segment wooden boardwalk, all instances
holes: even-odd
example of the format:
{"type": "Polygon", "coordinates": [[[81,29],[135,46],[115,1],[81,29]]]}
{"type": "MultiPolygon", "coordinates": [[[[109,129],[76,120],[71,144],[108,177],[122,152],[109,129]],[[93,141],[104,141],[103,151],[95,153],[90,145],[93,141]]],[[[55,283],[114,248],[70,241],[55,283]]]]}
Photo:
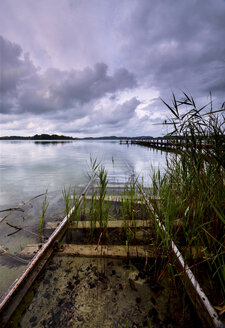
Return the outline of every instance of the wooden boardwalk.
{"type": "MultiPolygon", "coordinates": [[[[203,139],[203,140],[199,139],[195,145],[192,143],[190,139],[180,138],[160,138],[156,139],[124,139],[120,140],[120,144],[126,144],[128,145],[135,144],[151,148],[159,149],[164,150],[178,151],[184,149],[189,149],[189,150],[194,148],[200,150],[208,149],[212,149],[212,145],[207,142],[208,141],[203,139]]],[[[223,142],[223,146],[225,147],[225,139],[223,142]]]]}
{"type": "MultiPolygon", "coordinates": [[[[64,235],[67,229],[67,223],[74,210],[74,207],[67,216],[60,222],[49,222],[45,229],[54,230],[45,244],[28,245],[20,254],[26,258],[33,258],[23,273],[14,283],[0,302],[0,323],[1,327],[5,326],[9,320],[12,314],[20,303],[23,298],[53,252],[56,252],[62,256],[106,257],[119,258],[147,258],[145,259],[169,256],[172,263],[185,286],[188,294],[203,324],[203,327],[222,328],[223,324],[208,299],[182,255],[188,251],[192,259],[196,257],[194,256],[195,250],[189,247],[181,248],[181,253],[173,241],[168,249],[168,253],[163,252],[162,248],[153,244],[143,245],[99,245],[89,245],[63,244],[61,247],[59,242],[64,235]]],[[[131,226],[134,226],[141,231],[151,229],[151,225],[149,221],[143,220],[136,220],[136,222],[130,221],[126,222],[131,226]]],[[[91,225],[89,221],[78,221],[75,225],[77,229],[90,229],[91,225]]],[[[123,220],[111,220],[109,225],[111,229],[120,228],[124,224],[123,220]]],[[[156,222],[161,233],[168,237],[169,236],[164,226],[160,220],[156,217],[156,222]]],[[[91,180],[79,198],[79,206],[82,202],[86,192],[92,181],[91,180]]],[[[122,199],[117,196],[113,196],[108,201],[121,201],[122,199]]],[[[204,257],[204,250],[198,250],[196,256],[204,257]]],[[[143,194],[147,205],[150,209],[151,205],[145,194],[143,194]]],[[[96,228],[101,228],[98,224],[96,228]]]]}

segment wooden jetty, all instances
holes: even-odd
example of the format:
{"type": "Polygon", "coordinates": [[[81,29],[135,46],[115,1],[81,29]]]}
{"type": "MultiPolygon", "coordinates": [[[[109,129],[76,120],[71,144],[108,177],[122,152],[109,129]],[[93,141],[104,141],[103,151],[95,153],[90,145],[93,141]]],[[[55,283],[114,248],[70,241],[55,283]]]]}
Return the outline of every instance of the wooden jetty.
{"type": "MultiPolygon", "coordinates": [[[[162,255],[161,249],[154,246],[156,245],[139,245],[135,246],[121,245],[83,245],[65,244],[59,247],[58,241],[62,238],[66,231],[67,227],[67,223],[75,208],[73,208],[68,215],[64,218],[62,222],[52,222],[47,225],[47,229],[55,229],[45,244],[28,245],[21,253],[26,257],[26,255],[33,257],[30,263],[21,276],[14,283],[4,297],[0,302],[0,326],[3,327],[7,324],[10,318],[20,303],[30,287],[44,266],[48,259],[54,251],[59,252],[61,255],[97,257],[105,257],[120,258],[124,257],[133,258],[143,257],[147,259],[151,257],[158,257],[162,255]]],[[[220,328],[224,327],[217,314],[195,277],[191,270],[185,262],[180,251],[172,240],[170,248],[173,260],[173,264],[181,279],[204,327],[220,328]]],[[[137,220],[135,224],[137,228],[150,229],[151,225],[148,221],[142,220],[137,220]]],[[[87,221],[78,221],[76,229],[90,229],[90,222],[87,221]]],[[[117,228],[122,226],[123,220],[117,220],[110,223],[110,228],[117,228]]],[[[158,217],[156,219],[158,226],[162,233],[166,235],[168,233],[158,217]]],[[[83,192],[79,199],[79,206],[92,181],[92,179],[83,192]]],[[[143,192],[145,198],[146,206],[152,209],[147,198],[143,192]]],[[[129,220],[131,227],[135,222],[129,220]]],[[[119,201],[115,198],[111,201],[119,201]]]]}
{"type": "MultiPolygon", "coordinates": [[[[164,138],[141,139],[122,139],[120,140],[120,144],[125,144],[130,145],[134,144],[151,148],[163,150],[169,150],[173,151],[185,149],[191,149],[195,148],[199,150],[210,149],[212,148],[212,145],[205,139],[198,139],[196,143],[194,145],[192,142],[190,138],[176,137],[172,138],[166,137],[162,137],[164,138]]],[[[223,140],[223,145],[225,149],[225,140],[223,140]]]]}

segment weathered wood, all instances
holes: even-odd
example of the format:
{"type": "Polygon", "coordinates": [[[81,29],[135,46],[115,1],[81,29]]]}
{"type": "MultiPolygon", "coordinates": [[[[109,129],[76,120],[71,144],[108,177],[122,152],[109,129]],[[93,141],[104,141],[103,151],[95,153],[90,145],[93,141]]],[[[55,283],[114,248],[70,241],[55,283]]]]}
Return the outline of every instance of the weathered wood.
{"type": "MultiPolygon", "coordinates": [[[[130,257],[128,258],[149,257],[158,257],[160,254],[160,250],[154,246],[148,245],[127,246],[125,245],[83,245],[69,244],[65,244],[57,251],[62,255],[67,255],[87,257],[106,257],[123,258],[130,257]]],[[[30,244],[21,252],[21,256],[26,257],[31,256],[37,252],[39,248],[39,244],[30,244]]]]}
{"type": "MultiPolygon", "coordinates": [[[[20,277],[14,282],[4,296],[0,299],[0,327],[4,327],[7,323],[15,310],[20,303],[35,279],[51,255],[53,251],[53,246],[55,241],[61,239],[65,233],[67,227],[67,223],[75,208],[72,208],[70,212],[63,220],[57,228],[51,235],[46,243],[39,249],[34,257],[20,277]]],[[[93,176],[85,188],[78,201],[78,205],[80,205],[86,192],[93,181],[93,176]]]]}
{"type": "Polygon", "coordinates": [[[137,144],[143,146],[162,150],[166,150],[175,151],[177,150],[186,148],[187,149],[195,148],[199,150],[206,149],[212,149],[214,145],[206,143],[206,140],[203,140],[199,139],[196,144],[193,144],[190,139],[184,139],[182,138],[170,139],[167,138],[159,140],[153,139],[129,139],[125,141],[120,141],[120,144],[125,144],[123,143],[130,144],[137,144]]]}
{"type": "MultiPolygon", "coordinates": [[[[152,227],[152,223],[151,225],[150,222],[146,220],[139,220],[131,221],[133,220],[128,220],[125,222],[122,220],[109,220],[107,224],[107,228],[120,228],[124,226],[128,227],[145,228],[152,227]]],[[[74,223],[73,228],[78,229],[89,229],[93,227],[91,221],[78,221],[74,223]]],[[[54,230],[57,228],[60,223],[59,221],[54,221],[56,222],[46,222],[45,229],[54,230]]],[[[100,228],[100,226],[99,222],[96,222],[95,227],[96,229],[100,228]]]]}
{"type": "MultiPolygon", "coordinates": [[[[96,257],[126,257],[128,256],[127,252],[129,251],[129,256],[133,258],[136,257],[147,257],[151,258],[162,257],[168,256],[163,252],[163,249],[150,244],[146,245],[127,246],[123,245],[99,245],[97,248],[97,245],[84,245],[68,244],[64,244],[58,251],[63,255],[85,256],[96,257]]],[[[27,259],[33,257],[37,253],[41,246],[41,244],[29,244],[21,251],[20,256],[27,259]]],[[[187,253],[187,257],[191,257],[193,260],[193,256],[190,254],[195,254],[195,259],[203,254],[200,250],[197,254],[196,251],[189,247],[183,247],[182,251],[187,253]]]]}
{"type": "MultiPolygon", "coordinates": [[[[111,196],[106,195],[104,199],[105,201],[112,202],[122,202],[124,200],[131,200],[131,198],[129,197],[125,197],[118,195],[109,195],[111,196]]],[[[134,200],[132,200],[138,204],[144,204],[144,202],[139,198],[139,199],[134,200]]],[[[94,197],[91,195],[86,195],[85,198],[86,200],[90,200],[94,197]]],[[[152,194],[151,199],[154,200],[159,200],[161,199],[157,196],[153,196],[152,194]]],[[[99,200],[99,196],[96,196],[96,200],[99,200]]]]}

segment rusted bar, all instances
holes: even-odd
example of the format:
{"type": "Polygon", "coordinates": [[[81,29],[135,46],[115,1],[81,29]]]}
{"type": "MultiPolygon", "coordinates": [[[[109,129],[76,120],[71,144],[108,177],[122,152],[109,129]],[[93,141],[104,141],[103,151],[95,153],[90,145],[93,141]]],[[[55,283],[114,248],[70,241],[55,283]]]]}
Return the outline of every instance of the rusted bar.
{"type": "MultiPolygon", "coordinates": [[[[60,240],[63,236],[66,230],[68,220],[71,216],[75,209],[75,205],[69,213],[58,226],[56,229],[51,235],[48,240],[40,249],[34,257],[20,277],[16,279],[7,292],[2,298],[0,302],[0,327],[4,327],[7,323],[13,313],[16,309],[20,303],[35,279],[49,258],[53,251],[53,246],[56,240],[60,240]]],[[[84,196],[94,179],[95,175],[93,175],[86,187],[84,189],[80,197],[79,196],[78,206],[80,206],[84,196]]]]}

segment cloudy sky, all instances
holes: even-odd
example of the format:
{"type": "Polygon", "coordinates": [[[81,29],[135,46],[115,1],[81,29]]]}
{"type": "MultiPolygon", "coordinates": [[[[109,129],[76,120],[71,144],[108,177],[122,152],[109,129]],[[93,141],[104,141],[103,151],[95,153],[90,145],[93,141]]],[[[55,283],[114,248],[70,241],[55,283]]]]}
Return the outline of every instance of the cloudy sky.
{"type": "Polygon", "coordinates": [[[25,136],[43,133],[58,133],[76,137],[109,135],[128,136],[147,135],[158,136],[166,132],[165,128],[155,124],[164,121],[170,114],[160,99],[170,102],[172,91],[180,98],[182,90],[191,94],[199,105],[208,103],[210,90],[213,96],[214,106],[221,106],[225,99],[225,0],[58,0],[0,0],[0,7],[0,135],[21,135],[25,136]]]}

